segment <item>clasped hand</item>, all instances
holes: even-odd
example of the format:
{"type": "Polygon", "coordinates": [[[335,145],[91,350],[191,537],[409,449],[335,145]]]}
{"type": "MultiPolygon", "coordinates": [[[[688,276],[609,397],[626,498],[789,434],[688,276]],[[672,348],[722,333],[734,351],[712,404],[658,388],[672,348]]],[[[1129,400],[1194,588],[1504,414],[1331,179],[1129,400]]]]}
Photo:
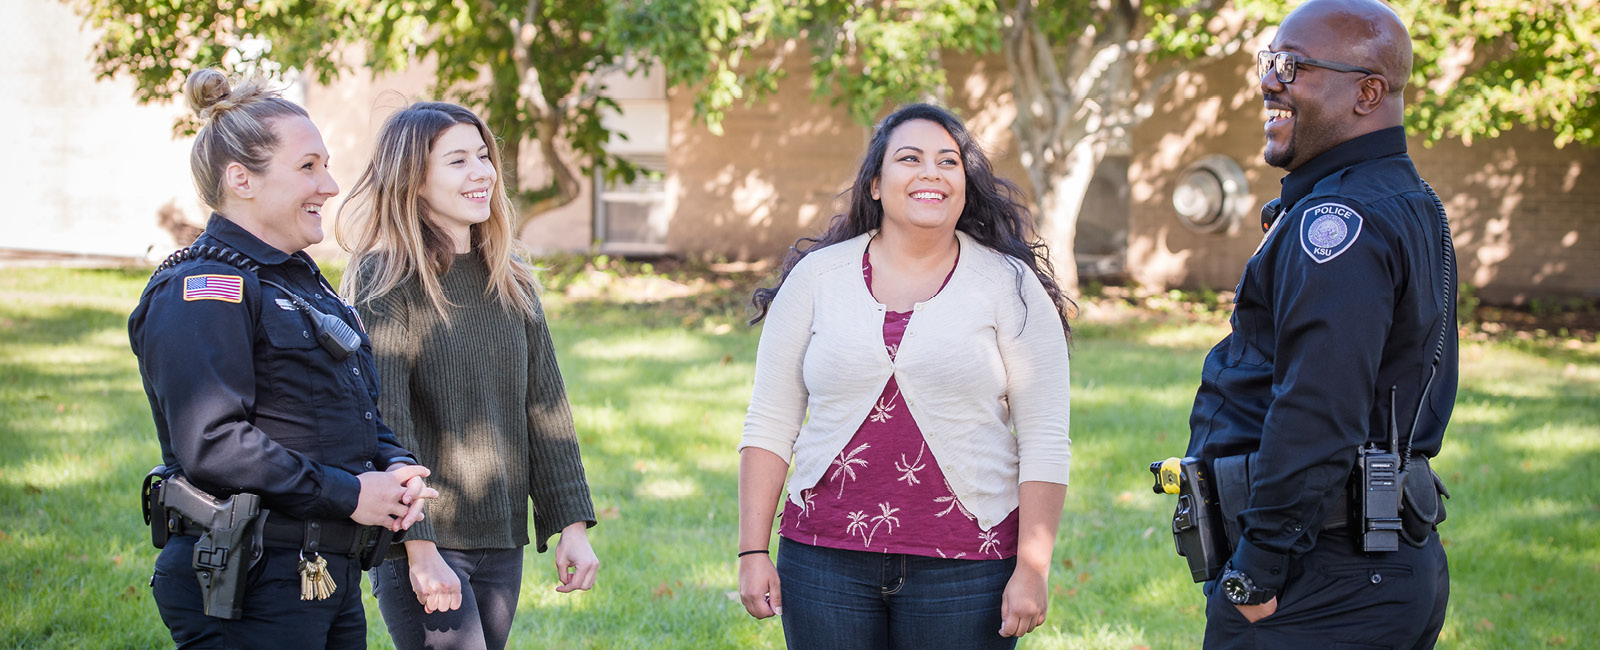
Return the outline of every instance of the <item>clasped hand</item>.
{"type": "Polygon", "coordinates": [[[361,485],[357,508],[350,518],[361,525],[380,526],[396,532],[406,529],[424,517],[423,510],[426,499],[438,498],[438,492],[424,484],[423,478],[431,474],[428,469],[419,465],[396,463],[384,471],[367,472],[357,475],[361,485]]]}

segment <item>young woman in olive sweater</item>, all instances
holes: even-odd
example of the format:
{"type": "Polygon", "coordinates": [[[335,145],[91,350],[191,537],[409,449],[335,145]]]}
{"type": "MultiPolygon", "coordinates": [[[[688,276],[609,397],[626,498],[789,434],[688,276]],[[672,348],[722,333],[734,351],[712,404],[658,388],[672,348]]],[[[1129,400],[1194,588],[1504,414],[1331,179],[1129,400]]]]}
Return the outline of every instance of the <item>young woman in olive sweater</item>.
{"type": "Polygon", "coordinates": [[[599,564],[585,533],[595,520],[570,411],[530,267],[512,254],[510,211],[492,134],[474,113],[450,103],[418,103],[394,114],[380,130],[373,160],[358,183],[340,226],[353,257],[342,288],[364,315],[374,345],[382,387],[380,409],[401,441],[434,471],[439,494],[426,519],[409,529],[402,551],[371,572],[383,617],[398,648],[504,648],[520,591],[530,498],[539,553],[551,535],[560,534],[554,558],[561,593],[592,588],[599,564]]]}

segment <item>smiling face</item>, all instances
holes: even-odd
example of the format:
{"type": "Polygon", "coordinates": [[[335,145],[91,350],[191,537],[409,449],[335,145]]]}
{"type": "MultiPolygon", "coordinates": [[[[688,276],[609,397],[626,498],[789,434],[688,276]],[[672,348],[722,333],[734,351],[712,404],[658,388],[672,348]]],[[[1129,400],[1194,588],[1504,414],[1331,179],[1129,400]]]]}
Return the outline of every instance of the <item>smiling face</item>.
{"type": "Polygon", "coordinates": [[[437,137],[428,156],[426,176],[420,195],[426,209],[427,218],[452,236],[458,253],[470,250],[470,230],[473,225],[485,222],[491,215],[491,197],[496,175],[487,145],[478,129],[471,124],[454,124],[437,137]]]}
{"type": "Polygon", "coordinates": [[[883,229],[904,228],[915,230],[944,230],[953,233],[957,222],[965,207],[966,177],[958,144],[942,126],[928,120],[913,120],[900,125],[891,133],[878,178],[872,183],[871,190],[883,207],[883,229]]]}
{"type": "Polygon", "coordinates": [[[270,124],[279,144],[262,173],[250,172],[239,163],[230,163],[227,173],[232,194],[224,213],[233,221],[273,247],[292,254],[324,239],[321,210],[324,203],[340,191],[329,171],[329,155],[319,132],[309,119],[298,115],[273,119],[270,124]]]}
{"type": "MultiPolygon", "coordinates": [[[[1264,158],[1269,165],[1291,171],[1348,138],[1345,133],[1352,118],[1356,82],[1362,75],[1311,66],[1300,66],[1296,71],[1294,83],[1285,84],[1270,70],[1259,79],[1267,116],[1264,130],[1267,140],[1264,158]]],[[[1269,47],[1270,52],[1292,52],[1307,57],[1361,65],[1360,61],[1350,61],[1351,55],[1336,34],[1338,26],[1328,23],[1331,16],[1314,2],[1299,8],[1284,20],[1269,47]]]]}

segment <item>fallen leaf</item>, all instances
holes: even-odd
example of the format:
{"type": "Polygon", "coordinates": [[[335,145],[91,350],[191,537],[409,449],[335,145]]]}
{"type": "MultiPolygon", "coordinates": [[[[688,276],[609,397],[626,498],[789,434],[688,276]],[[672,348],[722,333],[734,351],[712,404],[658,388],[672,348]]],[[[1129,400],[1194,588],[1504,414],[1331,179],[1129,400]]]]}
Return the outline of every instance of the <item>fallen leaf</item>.
{"type": "Polygon", "coordinates": [[[741,602],[740,594],[736,591],[729,591],[725,592],[725,596],[729,599],[736,602],[741,602]]]}
{"type": "Polygon", "coordinates": [[[10,535],[6,533],[2,530],[0,530],[0,541],[6,541],[10,539],[10,535]]]}
{"type": "Polygon", "coordinates": [[[1061,564],[1065,569],[1069,569],[1073,568],[1073,560],[1069,557],[1062,557],[1061,564]]]}
{"type": "Polygon", "coordinates": [[[122,563],[122,559],[120,555],[117,555],[112,558],[113,564],[120,567],[122,563]]]}
{"type": "Polygon", "coordinates": [[[1547,641],[1547,645],[1554,646],[1562,646],[1566,645],[1568,641],[1566,637],[1562,635],[1556,635],[1551,637],[1547,641]]]}
{"type": "Polygon", "coordinates": [[[1069,597],[1075,597],[1079,590],[1075,587],[1067,590],[1066,595],[1069,597]]]}
{"type": "Polygon", "coordinates": [[[1493,623],[1486,618],[1480,618],[1478,622],[1473,626],[1479,631],[1492,631],[1495,627],[1493,623]]]}
{"type": "Polygon", "coordinates": [[[1133,645],[1129,650],[1150,650],[1150,647],[1145,645],[1133,645]]]}
{"type": "Polygon", "coordinates": [[[1156,527],[1152,526],[1147,528],[1142,534],[1142,538],[1147,540],[1157,531],[1156,527]]]}
{"type": "Polygon", "coordinates": [[[720,361],[721,365],[726,365],[732,362],[734,358],[732,354],[730,353],[723,356],[720,361]]]}
{"type": "Polygon", "coordinates": [[[1131,491],[1122,491],[1116,498],[1117,503],[1128,503],[1134,500],[1135,496],[1131,491]]]}
{"type": "Polygon", "coordinates": [[[1090,573],[1085,571],[1086,572],[1080,572],[1077,576],[1077,581],[1080,583],[1085,583],[1089,581],[1091,577],[1090,573]]]}
{"type": "Polygon", "coordinates": [[[665,596],[670,596],[674,593],[672,589],[664,580],[658,587],[653,590],[655,598],[659,599],[665,596]]]}
{"type": "Polygon", "coordinates": [[[618,506],[609,506],[602,509],[598,514],[601,519],[612,520],[620,518],[620,510],[618,506]]]}

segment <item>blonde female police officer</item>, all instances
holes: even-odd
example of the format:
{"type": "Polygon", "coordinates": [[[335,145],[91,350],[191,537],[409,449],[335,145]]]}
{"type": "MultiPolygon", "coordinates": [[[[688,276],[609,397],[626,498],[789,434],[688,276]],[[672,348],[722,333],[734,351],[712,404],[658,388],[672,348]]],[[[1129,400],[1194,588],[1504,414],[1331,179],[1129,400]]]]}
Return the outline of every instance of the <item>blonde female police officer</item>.
{"type": "Polygon", "coordinates": [[[189,77],[184,92],[203,123],[190,157],[197,190],[215,212],[194,245],[175,254],[153,276],[129,320],[130,338],[153,413],[167,471],[220,498],[244,492],[258,495],[266,514],[260,542],[264,549],[248,570],[241,616],[234,620],[205,615],[193,559],[199,523],[180,521],[157,560],[152,585],[156,602],[178,648],[364,648],[366,633],[357,556],[376,526],[400,531],[422,517],[421,505],[435,493],[421,484],[427,473],[378,418],[376,372],[365,334],[346,333],[355,348],[342,355],[318,341],[314,312],[329,316],[357,333],[362,329],[353,312],[337,298],[304,248],[323,239],[320,207],[339,191],[328,171],[328,152],[305,111],[251,80],[233,88],[220,71],[202,70],[189,77]],[[323,561],[334,585],[328,598],[302,600],[301,561],[323,561]]]}

